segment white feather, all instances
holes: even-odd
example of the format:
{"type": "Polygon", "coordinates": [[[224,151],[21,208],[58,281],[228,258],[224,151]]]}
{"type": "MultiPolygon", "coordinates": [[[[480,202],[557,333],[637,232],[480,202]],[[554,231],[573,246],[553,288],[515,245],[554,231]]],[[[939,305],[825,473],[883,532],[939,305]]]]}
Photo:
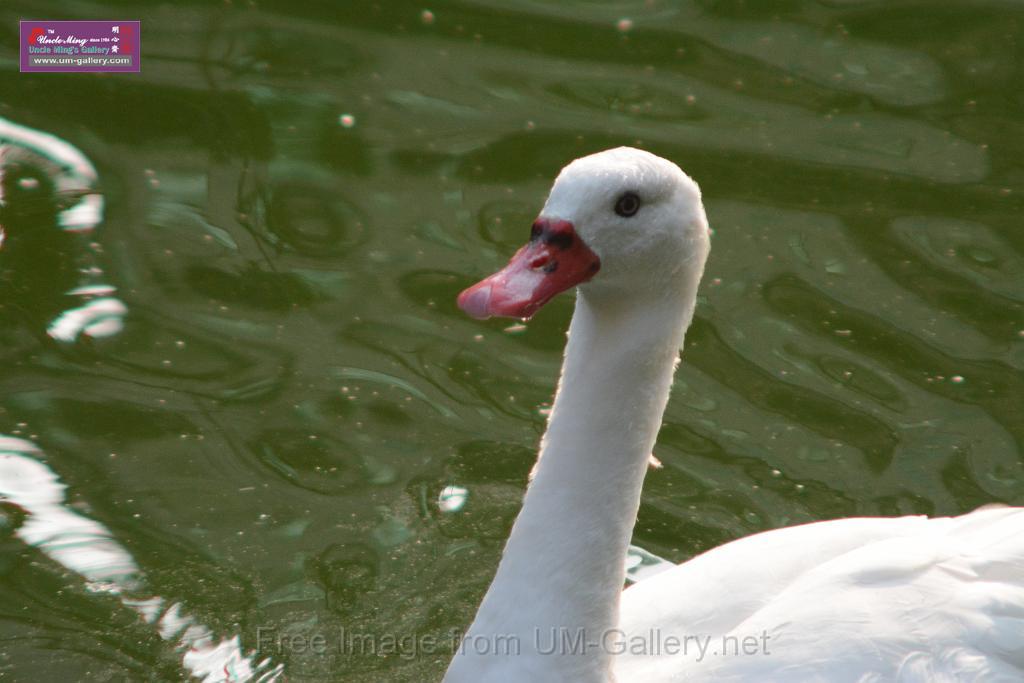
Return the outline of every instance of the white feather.
{"type": "Polygon", "coordinates": [[[574,223],[578,235],[601,258],[601,271],[579,290],[559,386],[536,469],[494,580],[446,676],[445,683],[730,683],[916,683],[1024,681],[1024,508],[991,508],[955,518],[844,519],[771,531],[735,541],[633,585],[623,593],[624,564],[650,454],[661,421],[685,328],[690,324],[708,247],[708,228],[697,185],[671,163],[640,150],[621,148],[576,160],[560,173],[542,214],[574,223]],[[632,218],[618,217],[611,208],[623,191],[638,192],[644,207],[632,218]]]}

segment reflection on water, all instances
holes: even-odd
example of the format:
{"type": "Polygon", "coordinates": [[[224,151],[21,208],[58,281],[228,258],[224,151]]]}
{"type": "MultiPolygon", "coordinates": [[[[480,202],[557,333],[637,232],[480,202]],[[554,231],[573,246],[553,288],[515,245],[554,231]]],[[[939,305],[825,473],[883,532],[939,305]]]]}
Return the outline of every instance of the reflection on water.
{"type": "MultiPolygon", "coordinates": [[[[59,341],[72,342],[81,334],[94,338],[112,337],[123,329],[122,320],[128,310],[120,300],[110,297],[104,297],[91,300],[79,307],[62,312],[51,324],[47,331],[50,336],[59,341]]],[[[82,294],[83,288],[77,288],[70,293],[82,294]]],[[[91,296],[92,288],[85,288],[86,296],[91,296]]]]}
{"type": "Polygon", "coordinates": [[[65,486],[40,459],[44,456],[33,443],[16,437],[0,435],[0,501],[15,506],[19,513],[15,535],[60,565],[79,575],[86,581],[85,588],[90,593],[114,596],[126,607],[137,613],[147,624],[153,624],[162,639],[171,642],[182,653],[182,666],[193,676],[209,683],[257,680],[268,683],[279,678],[282,668],[265,659],[257,663],[242,651],[238,636],[217,641],[210,629],[184,613],[180,603],[168,604],[163,598],[147,594],[144,578],[130,553],[114,539],[110,531],[101,524],[67,508],[65,486]]]}
{"type": "MultiPolygon", "coordinates": [[[[116,680],[182,676],[181,617],[206,626],[211,650],[252,668],[269,658],[294,681],[427,681],[439,679],[447,658],[300,651],[282,637],[353,632],[437,635],[465,626],[486,586],[522,495],[554,386],[572,302],[558,299],[526,326],[467,320],[453,304],[459,290],[504,263],[526,236],[553,174],[570,158],[614,144],[638,144],[677,161],[701,183],[715,236],[697,315],[655,454],[664,466],[649,473],[629,563],[638,576],[739,536],[786,524],[849,515],[960,512],[986,502],[1022,503],[1024,324],[1019,220],[1024,194],[1016,51],[1022,11],[1003,2],[948,3],[929,12],[893,3],[810,0],[751,2],[444,1],[429,8],[402,2],[312,4],[264,0],[258,3],[132,5],[147,28],[147,67],[131,77],[0,74],[0,431],[27,442],[5,456],[53,498],[37,519],[59,518],[90,542],[55,556],[17,535],[32,517],[22,503],[0,502],[0,604],[0,673],[21,680],[74,680],[85,670],[116,680]],[[93,578],[89,556],[111,574],[93,578]]],[[[9,24],[39,9],[27,0],[9,0],[0,11],[9,24]]],[[[69,9],[81,18],[109,18],[112,6],[88,0],[69,9]]]]}
{"type": "MultiPolygon", "coordinates": [[[[26,218],[37,218],[52,207],[56,229],[73,236],[77,255],[61,254],[77,266],[76,286],[64,293],[63,298],[83,303],[56,314],[46,332],[55,340],[71,343],[81,335],[95,339],[113,336],[122,330],[127,307],[113,295],[117,288],[102,282],[103,270],[97,264],[96,253],[101,251],[100,245],[88,240],[103,218],[104,201],[97,187],[97,173],[93,165],[78,149],[56,136],[26,127],[0,117],[0,206],[3,210],[3,222],[13,235],[8,251],[23,251],[12,258],[21,260],[25,269],[46,268],[35,245],[45,241],[39,238],[27,240],[23,233],[40,229],[27,224],[26,218]]],[[[0,226],[0,249],[7,232],[0,226]]],[[[52,274],[39,273],[44,279],[52,274]]]]}

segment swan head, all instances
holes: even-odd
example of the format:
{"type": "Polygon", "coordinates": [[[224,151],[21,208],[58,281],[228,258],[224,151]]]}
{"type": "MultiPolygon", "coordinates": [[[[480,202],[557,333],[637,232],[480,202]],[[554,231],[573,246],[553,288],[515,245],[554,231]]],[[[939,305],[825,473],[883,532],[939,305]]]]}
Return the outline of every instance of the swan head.
{"type": "Polygon", "coordinates": [[[558,293],[579,285],[581,293],[596,300],[625,301],[676,294],[678,279],[692,280],[700,276],[708,250],[708,228],[697,184],[672,162],[638,149],[620,147],[577,159],[561,169],[538,219],[533,224],[529,243],[517,252],[506,267],[459,294],[459,307],[477,319],[494,316],[528,318],[558,293]]]}

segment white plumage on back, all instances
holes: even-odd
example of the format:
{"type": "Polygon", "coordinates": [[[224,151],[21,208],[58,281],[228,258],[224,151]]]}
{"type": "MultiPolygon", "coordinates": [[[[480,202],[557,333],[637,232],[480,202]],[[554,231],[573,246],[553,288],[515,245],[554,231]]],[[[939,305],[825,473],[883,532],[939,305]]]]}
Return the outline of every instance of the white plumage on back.
{"type": "Polygon", "coordinates": [[[732,542],[629,588],[623,595],[621,621],[623,633],[644,635],[657,624],[659,638],[712,635],[712,641],[700,662],[692,639],[688,657],[623,656],[615,663],[619,681],[821,681],[830,683],[863,682],[1024,681],[1024,510],[1017,508],[984,509],[956,518],[858,518],[815,523],[771,531],[732,542]],[[721,645],[721,635],[731,635],[740,641],[751,636],[765,643],[765,649],[739,656],[710,652],[721,645]]]}

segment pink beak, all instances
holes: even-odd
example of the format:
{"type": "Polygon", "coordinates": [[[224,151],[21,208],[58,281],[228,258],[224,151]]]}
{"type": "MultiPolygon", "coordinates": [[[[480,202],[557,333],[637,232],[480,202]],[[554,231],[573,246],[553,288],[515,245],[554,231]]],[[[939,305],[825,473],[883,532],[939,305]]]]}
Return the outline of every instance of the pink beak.
{"type": "Polygon", "coordinates": [[[494,316],[527,319],[557,294],[592,278],[600,268],[600,258],[578,237],[571,222],[541,218],[533,224],[530,242],[518,250],[505,268],[463,291],[458,298],[458,306],[473,318],[484,319],[494,316]]]}

